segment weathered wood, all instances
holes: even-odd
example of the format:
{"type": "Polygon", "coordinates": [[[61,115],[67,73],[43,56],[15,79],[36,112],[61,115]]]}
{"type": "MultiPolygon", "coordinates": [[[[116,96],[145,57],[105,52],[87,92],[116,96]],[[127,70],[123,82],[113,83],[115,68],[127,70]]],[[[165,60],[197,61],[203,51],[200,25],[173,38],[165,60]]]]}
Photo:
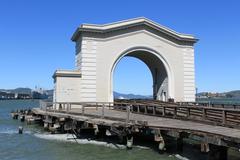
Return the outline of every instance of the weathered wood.
{"type": "Polygon", "coordinates": [[[187,117],[188,119],[191,115],[190,112],[190,108],[187,108],[187,117]]]}
{"type": "Polygon", "coordinates": [[[202,116],[205,121],[206,117],[206,109],[204,107],[202,111],[202,113],[203,111],[202,116]]]}
{"type": "Polygon", "coordinates": [[[222,123],[225,124],[226,124],[226,111],[224,109],[222,112],[222,123]]]}
{"type": "Polygon", "coordinates": [[[126,115],[127,119],[126,117],[126,122],[128,125],[130,118],[130,106],[127,106],[127,117],[126,115]]]}
{"type": "Polygon", "coordinates": [[[156,115],[156,107],[154,106],[152,107],[153,111],[152,110],[153,115],[156,115]]]}
{"type": "Polygon", "coordinates": [[[144,105],[144,114],[145,114],[149,113],[147,111],[147,107],[148,106],[144,105]]]}
{"type": "Polygon", "coordinates": [[[175,106],[174,111],[173,119],[174,118],[178,117],[177,116],[177,108],[175,106]]]}
{"type": "Polygon", "coordinates": [[[103,103],[102,107],[102,111],[101,118],[104,118],[105,114],[104,111],[105,113],[105,105],[103,103]]]}
{"type": "MultiPolygon", "coordinates": [[[[212,108],[206,107],[186,106],[182,106],[184,105],[178,106],[171,105],[169,106],[162,106],[164,105],[154,107],[154,109],[152,106],[148,108],[147,107],[146,108],[147,104],[139,104],[135,102],[134,101],[134,105],[137,107],[137,112],[140,113],[141,113],[139,108],[138,110],[138,107],[142,106],[144,108],[144,112],[142,113],[148,114],[157,115],[161,112],[161,116],[172,116],[172,118],[181,118],[188,117],[188,119],[193,120],[197,119],[198,121],[201,116],[204,121],[213,121],[214,124],[219,123],[223,124],[222,121],[222,114],[223,108],[212,108]],[[190,112],[192,116],[190,118],[190,112]],[[158,110],[161,109],[160,111],[158,110]],[[199,118],[195,118],[198,117],[199,117],[199,118]]],[[[238,114],[234,115],[233,116],[233,117],[226,117],[227,124],[230,126],[233,126],[229,123],[232,119],[233,120],[235,124],[238,119],[240,124],[240,119],[238,115],[240,115],[240,111],[235,109],[234,111],[231,109],[227,109],[223,109],[228,112],[233,112],[238,114]],[[238,118],[234,118],[235,115],[238,118]]],[[[229,116],[232,116],[231,113],[229,116]]],[[[227,116],[228,116],[228,114],[226,115],[227,116]]]]}
{"type": "Polygon", "coordinates": [[[166,109],[164,105],[162,108],[162,116],[165,116],[166,114],[166,109]]]}
{"type": "Polygon", "coordinates": [[[141,106],[137,105],[137,113],[140,113],[140,107],[141,106]]]}
{"type": "Polygon", "coordinates": [[[205,142],[203,142],[199,145],[201,145],[201,152],[206,153],[210,151],[209,144],[205,142]]]}
{"type": "Polygon", "coordinates": [[[85,107],[86,106],[82,105],[82,115],[84,115],[85,111],[85,107]]]}
{"type": "Polygon", "coordinates": [[[97,110],[89,108],[85,108],[83,116],[80,109],[73,109],[68,112],[64,111],[47,111],[37,110],[33,109],[35,114],[47,115],[51,115],[51,117],[70,118],[79,121],[85,121],[92,124],[103,125],[101,124],[112,126],[112,125],[125,126],[127,120],[129,125],[132,125],[140,127],[157,128],[163,130],[168,130],[172,131],[179,132],[185,131],[193,135],[197,135],[205,137],[207,136],[211,137],[213,135],[217,136],[212,140],[206,140],[214,144],[229,145],[234,145],[230,143],[225,143],[227,139],[227,141],[236,143],[240,143],[240,130],[231,128],[216,126],[200,123],[188,121],[183,121],[179,120],[153,116],[147,115],[142,115],[134,113],[131,113],[131,116],[129,116],[129,122],[126,118],[127,110],[126,112],[114,110],[105,107],[104,117],[102,117],[103,110],[97,110]],[[144,119],[144,124],[143,122],[144,119]]]}
{"type": "MultiPolygon", "coordinates": [[[[126,124],[142,127],[156,128],[166,130],[173,130],[177,132],[187,131],[187,132],[195,135],[199,135],[204,137],[209,136],[216,136],[210,143],[233,146],[240,143],[240,130],[227,127],[240,128],[240,109],[235,108],[219,107],[216,105],[213,107],[198,106],[194,104],[190,105],[186,105],[183,103],[179,105],[175,103],[164,103],[151,101],[150,103],[146,101],[134,101],[130,102],[126,100],[124,103],[111,103],[107,102],[79,103],[59,103],[47,107],[47,111],[43,109],[42,115],[51,115],[51,117],[70,118],[77,120],[92,122],[92,123],[97,124],[126,126],[126,124]],[[77,105],[82,106],[82,109],[77,109],[71,108],[71,105],[77,105]],[[53,107],[55,106],[59,106],[62,105],[62,109],[53,107]],[[100,106],[102,109],[97,110],[100,106]],[[188,121],[185,120],[187,116],[188,121]],[[182,118],[185,121],[181,121],[182,118]],[[221,126],[227,126],[225,127],[219,127],[221,126]],[[175,118],[177,119],[170,119],[175,118]]],[[[209,138],[207,142],[211,140],[209,138]]]]}

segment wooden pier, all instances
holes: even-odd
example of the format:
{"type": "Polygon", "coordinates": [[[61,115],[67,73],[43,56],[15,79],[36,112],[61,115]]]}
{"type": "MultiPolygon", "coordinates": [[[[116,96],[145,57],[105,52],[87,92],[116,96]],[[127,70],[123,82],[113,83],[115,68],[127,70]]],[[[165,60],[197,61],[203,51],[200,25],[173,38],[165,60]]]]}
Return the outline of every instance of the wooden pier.
{"type": "Polygon", "coordinates": [[[148,132],[152,134],[153,140],[159,143],[159,150],[163,151],[165,147],[164,135],[172,137],[176,139],[178,149],[182,151],[183,139],[188,138],[198,141],[202,152],[208,153],[208,160],[227,160],[227,151],[229,147],[239,149],[240,147],[240,111],[239,106],[225,107],[221,106],[209,106],[193,103],[169,103],[156,101],[128,100],[119,100],[112,103],[97,102],[91,103],[58,103],[50,104],[42,103],[41,108],[36,108],[32,109],[34,117],[43,119],[44,127],[54,132],[59,131],[63,132],[67,130],[73,132],[78,136],[83,129],[88,129],[93,130],[94,134],[102,132],[117,136],[121,139],[125,138],[127,146],[130,148],[135,134],[148,132]]]}

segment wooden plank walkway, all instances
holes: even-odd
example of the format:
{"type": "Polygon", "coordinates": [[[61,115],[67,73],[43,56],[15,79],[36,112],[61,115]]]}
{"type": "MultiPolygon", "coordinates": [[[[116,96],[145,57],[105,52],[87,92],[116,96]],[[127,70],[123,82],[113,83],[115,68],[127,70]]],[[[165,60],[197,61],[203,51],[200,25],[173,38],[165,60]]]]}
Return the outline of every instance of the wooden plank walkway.
{"type": "MultiPolygon", "coordinates": [[[[231,128],[200,123],[191,121],[181,120],[169,118],[161,117],[157,117],[146,115],[131,113],[129,115],[129,123],[140,121],[146,121],[148,127],[154,128],[158,128],[168,130],[174,130],[188,132],[195,134],[207,134],[215,136],[221,136],[219,137],[234,139],[234,142],[240,143],[240,130],[238,129],[231,128]]],[[[85,108],[83,114],[81,109],[75,109],[73,108],[69,111],[44,111],[38,108],[33,109],[34,114],[40,114],[53,116],[60,117],[69,117],[76,120],[81,120],[85,121],[87,120],[96,123],[104,123],[109,125],[116,124],[125,124],[127,117],[128,119],[126,112],[104,108],[104,110],[101,108],[96,109],[92,108],[85,108]]]]}

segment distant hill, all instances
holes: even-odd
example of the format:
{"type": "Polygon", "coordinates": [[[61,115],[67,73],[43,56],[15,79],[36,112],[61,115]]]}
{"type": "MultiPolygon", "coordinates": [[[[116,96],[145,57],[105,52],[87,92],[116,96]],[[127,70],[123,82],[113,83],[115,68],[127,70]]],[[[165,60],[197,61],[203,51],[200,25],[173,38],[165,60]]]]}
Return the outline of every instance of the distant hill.
{"type": "MultiPolygon", "coordinates": [[[[114,93],[114,98],[119,99],[151,99],[152,97],[153,96],[140,95],[130,94],[126,94],[115,92],[114,93]]],[[[31,95],[33,90],[29,88],[18,88],[14,89],[0,89],[0,91],[14,93],[22,93],[31,95]]],[[[53,97],[53,90],[45,90],[44,92],[48,97],[50,99],[54,98],[53,97]]]]}
{"type": "MultiPolygon", "coordinates": [[[[217,93],[219,97],[226,98],[235,98],[240,99],[240,90],[236,90],[234,91],[225,92],[221,93],[217,93]]],[[[208,95],[208,92],[200,92],[202,93],[198,93],[197,96],[204,96],[208,95]]],[[[210,97],[212,97],[211,95],[210,97]]]]}
{"type": "Polygon", "coordinates": [[[0,91],[6,92],[17,93],[30,94],[31,94],[32,90],[33,89],[27,88],[18,88],[14,89],[0,89],[0,91]]]}
{"type": "Polygon", "coordinates": [[[226,94],[228,97],[239,98],[240,98],[240,90],[236,90],[234,91],[226,92],[226,94]]]}
{"type": "MultiPolygon", "coordinates": [[[[153,97],[150,95],[139,95],[131,94],[127,94],[116,92],[114,90],[114,98],[117,99],[150,99],[153,97]]],[[[28,88],[20,87],[19,88],[13,89],[0,89],[0,93],[2,90],[2,92],[19,93],[30,94],[32,93],[32,89],[28,88]]],[[[222,95],[223,98],[239,98],[240,100],[240,90],[235,90],[233,91],[232,91],[220,93],[218,94],[222,95]]],[[[49,98],[52,98],[53,94],[53,90],[45,90],[44,93],[48,95],[49,98]]],[[[203,92],[196,94],[199,96],[205,95],[208,92],[203,92]]]]}
{"type": "Polygon", "coordinates": [[[114,99],[152,99],[152,96],[142,95],[128,94],[119,93],[114,91],[113,95],[114,93],[114,99]]]}

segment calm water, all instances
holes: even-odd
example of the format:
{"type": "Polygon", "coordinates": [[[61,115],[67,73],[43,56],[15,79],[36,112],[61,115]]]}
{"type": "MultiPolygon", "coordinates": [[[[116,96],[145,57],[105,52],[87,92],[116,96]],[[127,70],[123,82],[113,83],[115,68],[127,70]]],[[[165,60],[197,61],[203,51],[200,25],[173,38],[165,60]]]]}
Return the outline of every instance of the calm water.
{"type": "Polygon", "coordinates": [[[36,125],[25,125],[17,120],[12,120],[9,113],[13,110],[24,108],[38,107],[38,101],[24,100],[11,101],[0,101],[0,159],[3,160],[69,160],[96,160],[110,160],[114,159],[137,160],[143,160],[147,159],[156,160],[162,159],[163,160],[168,160],[177,159],[172,156],[167,154],[163,155],[160,155],[156,152],[150,149],[145,149],[136,147],[132,150],[127,151],[126,149],[117,149],[112,146],[105,143],[88,142],[84,141],[80,141],[80,143],[94,143],[92,144],[81,144],[74,142],[67,141],[65,137],[70,135],[49,135],[43,132],[41,128],[36,125]],[[18,130],[18,126],[24,125],[24,134],[21,135],[17,134],[18,130]]]}

